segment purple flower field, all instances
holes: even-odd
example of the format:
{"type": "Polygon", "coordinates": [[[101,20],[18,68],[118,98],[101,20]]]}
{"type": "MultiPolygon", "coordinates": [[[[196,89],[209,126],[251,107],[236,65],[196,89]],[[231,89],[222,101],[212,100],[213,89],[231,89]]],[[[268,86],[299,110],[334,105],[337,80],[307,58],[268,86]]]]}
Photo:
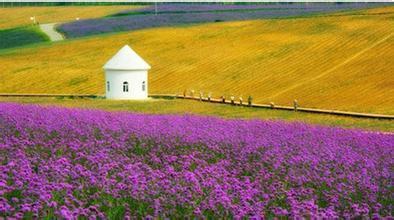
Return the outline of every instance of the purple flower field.
{"type": "Polygon", "coordinates": [[[197,12],[220,11],[224,11],[229,10],[233,11],[244,10],[286,10],[290,9],[297,10],[324,9],[329,11],[331,10],[360,9],[364,8],[373,7],[379,4],[374,3],[343,3],[339,4],[333,3],[261,3],[237,4],[208,3],[158,3],[156,7],[153,3],[150,7],[145,7],[135,10],[128,10],[122,11],[114,15],[119,15],[138,12],[146,12],[155,13],[155,7],[158,13],[169,12],[197,12]]]}
{"type": "Polygon", "coordinates": [[[319,13],[325,13],[337,11],[368,8],[388,5],[391,3],[355,3],[337,4],[329,3],[294,4],[264,4],[232,5],[210,4],[167,4],[158,4],[158,13],[156,16],[154,6],[132,11],[124,11],[110,17],[84,20],[77,21],[60,25],[59,30],[68,37],[72,38],[111,32],[126,31],[157,27],[185,25],[199,23],[229,21],[233,21],[274,18],[282,18],[298,16],[304,16],[319,13]]]}
{"type": "Polygon", "coordinates": [[[175,219],[188,217],[227,218],[239,219],[243,217],[258,219],[277,216],[333,219],[341,217],[385,217],[393,215],[393,202],[394,135],[374,133],[275,121],[247,120],[228,120],[217,118],[186,115],[148,115],[62,108],[0,103],[0,217],[33,218],[58,218],[73,219],[85,217],[107,219],[171,217],[175,219]]]}

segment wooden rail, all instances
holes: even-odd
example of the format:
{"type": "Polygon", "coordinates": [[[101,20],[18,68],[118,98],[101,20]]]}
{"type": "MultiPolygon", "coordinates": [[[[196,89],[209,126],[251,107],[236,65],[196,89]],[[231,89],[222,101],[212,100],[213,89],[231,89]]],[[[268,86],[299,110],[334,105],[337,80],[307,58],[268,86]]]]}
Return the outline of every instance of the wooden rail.
{"type": "Polygon", "coordinates": [[[180,98],[185,99],[196,100],[204,102],[218,103],[223,104],[227,104],[237,106],[242,106],[256,108],[262,108],[282,110],[303,112],[312,113],[326,114],[344,116],[357,117],[366,118],[379,119],[383,119],[394,120],[394,115],[372,114],[368,113],[348,112],[350,111],[331,110],[311,108],[299,107],[295,108],[294,106],[287,106],[267,104],[259,104],[255,103],[249,104],[244,102],[241,104],[236,101],[232,102],[231,100],[225,100],[224,103],[222,99],[209,98],[209,101],[207,97],[201,97],[203,98],[192,96],[175,95],[169,94],[151,94],[150,97],[155,98],[180,98]]]}
{"type": "MultiPolygon", "coordinates": [[[[150,94],[149,97],[154,98],[161,98],[172,99],[179,98],[184,99],[195,100],[205,102],[225,104],[237,106],[241,106],[255,108],[262,108],[282,110],[303,112],[325,114],[344,116],[377,119],[383,119],[394,120],[394,115],[373,114],[343,111],[335,110],[331,110],[311,108],[298,107],[290,106],[285,106],[269,104],[263,104],[251,103],[243,102],[241,105],[239,101],[224,100],[212,98],[203,97],[187,96],[172,94],[150,94]]],[[[4,93],[0,93],[0,97],[52,97],[75,98],[105,98],[105,96],[96,94],[20,94],[4,93]]]]}

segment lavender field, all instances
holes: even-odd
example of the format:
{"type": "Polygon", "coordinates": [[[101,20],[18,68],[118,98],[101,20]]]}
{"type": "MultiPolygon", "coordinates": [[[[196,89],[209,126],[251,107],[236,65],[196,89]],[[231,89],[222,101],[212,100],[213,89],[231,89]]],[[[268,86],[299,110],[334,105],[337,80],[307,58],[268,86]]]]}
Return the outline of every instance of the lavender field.
{"type": "Polygon", "coordinates": [[[66,36],[72,38],[111,32],[126,31],[157,27],[185,25],[189,24],[213,22],[234,21],[273,18],[282,18],[300,16],[304,16],[319,13],[325,13],[338,11],[376,7],[391,4],[389,3],[356,3],[336,4],[332,3],[290,4],[258,4],[236,5],[210,4],[174,4],[168,3],[166,4],[158,4],[157,9],[157,15],[154,6],[147,7],[137,10],[120,12],[110,17],[77,21],[64,24],[59,27],[59,31],[63,32],[66,36]]]}
{"type": "Polygon", "coordinates": [[[394,153],[394,135],[307,125],[299,123],[288,123],[276,121],[246,120],[228,120],[217,118],[186,115],[149,115],[111,112],[1,103],[0,111],[0,217],[53,218],[75,219],[84,217],[117,219],[139,217],[161,217],[182,218],[189,217],[266,218],[276,216],[332,219],[336,218],[392,216],[394,153]]]}
{"type": "Polygon", "coordinates": [[[230,11],[259,10],[303,10],[307,12],[312,9],[316,10],[331,11],[340,10],[357,9],[361,9],[365,8],[374,7],[378,5],[383,5],[382,3],[378,4],[374,3],[340,3],[342,4],[331,3],[276,3],[234,4],[210,3],[159,3],[155,6],[154,4],[148,7],[142,7],[138,9],[134,10],[127,10],[119,12],[111,16],[116,16],[131,15],[141,13],[179,13],[200,12],[217,11],[215,12],[230,11]]]}

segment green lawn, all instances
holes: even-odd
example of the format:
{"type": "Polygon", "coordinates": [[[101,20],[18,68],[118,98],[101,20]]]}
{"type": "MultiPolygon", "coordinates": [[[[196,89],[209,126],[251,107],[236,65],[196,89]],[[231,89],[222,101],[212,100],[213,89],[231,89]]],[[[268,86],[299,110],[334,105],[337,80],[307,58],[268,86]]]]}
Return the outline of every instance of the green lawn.
{"type": "Polygon", "coordinates": [[[102,109],[112,111],[125,111],[156,114],[192,114],[218,116],[228,118],[248,118],[261,119],[294,121],[331,126],[338,126],[348,128],[358,128],[367,130],[382,131],[387,131],[394,132],[394,124],[392,120],[382,120],[374,119],[354,118],[348,117],[306,113],[279,110],[261,109],[215,104],[190,100],[176,99],[172,100],[160,99],[153,99],[146,101],[117,101],[101,99],[90,99],[48,98],[32,98],[10,97],[0,97],[0,102],[7,102],[30,103],[46,105],[56,105],[60,106],[84,108],[102,109]]]}
{"type": "Polygon", "coordinates": [[[42,32],[41,32],[38,26],[23,26],[25,27],[20,27],[0,30],[0,49],[4,49],[18,47],[27,45],[40,42],[44,42],[49,41],[49,37],[42,32]]]}

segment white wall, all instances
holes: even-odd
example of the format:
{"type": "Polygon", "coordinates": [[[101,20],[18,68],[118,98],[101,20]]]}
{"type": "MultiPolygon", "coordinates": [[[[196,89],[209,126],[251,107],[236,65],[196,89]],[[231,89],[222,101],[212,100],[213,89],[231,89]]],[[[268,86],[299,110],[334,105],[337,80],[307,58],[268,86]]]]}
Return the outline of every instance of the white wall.
{"type": "Polygon", "coordinates": [[[148,99],[148,84],[147,71],[143,70],[134,71],[130,70],[125,71],[119,70],[106,70],[105,79],[106,99],[148,99]],[[123,92],[123,82],[127,81],[129,85],[129,89],[128,92],[123,92]],[[145,81],[145,91],[142,91],[142,82],[145,81]],[[110,84],[110,91],[107,90],[107,82],[111,83],[110,84]]]}

